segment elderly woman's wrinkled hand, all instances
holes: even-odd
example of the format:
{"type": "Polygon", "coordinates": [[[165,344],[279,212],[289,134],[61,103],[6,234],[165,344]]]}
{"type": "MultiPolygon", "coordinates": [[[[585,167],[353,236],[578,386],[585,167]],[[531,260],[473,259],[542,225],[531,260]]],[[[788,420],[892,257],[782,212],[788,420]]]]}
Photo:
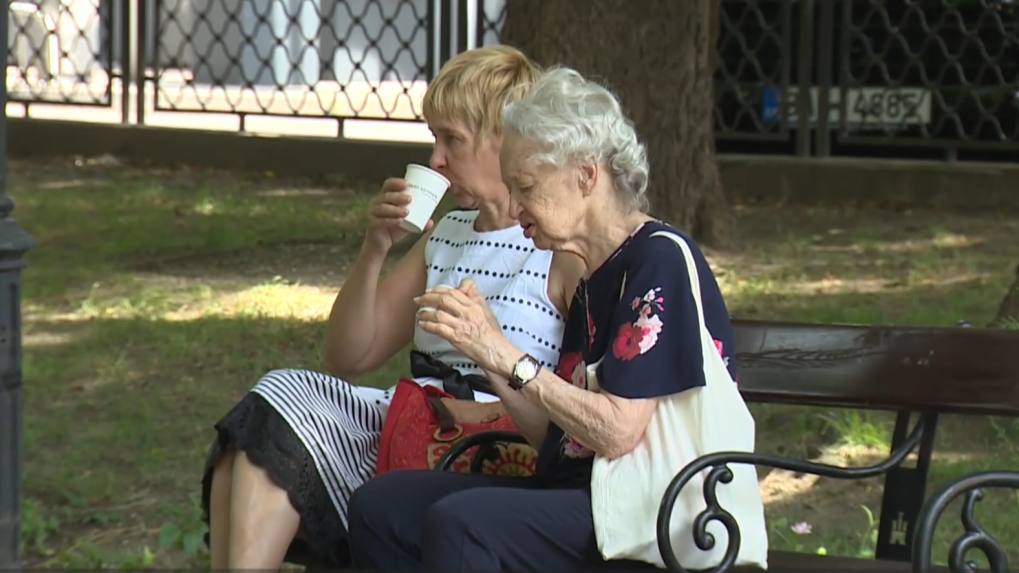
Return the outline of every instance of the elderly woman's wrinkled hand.
{"type": "Polygon", "coordinates": [[[496,318],[473,281],[464,280],[458,288],[446,287],[436,287],[413,300],[421,309],[417,315],[418,324],[424,331],[446,339],[469,359],[477,363],[484,368],[493,368],[495,359],[494,350],[507,341],[496,318]]]}

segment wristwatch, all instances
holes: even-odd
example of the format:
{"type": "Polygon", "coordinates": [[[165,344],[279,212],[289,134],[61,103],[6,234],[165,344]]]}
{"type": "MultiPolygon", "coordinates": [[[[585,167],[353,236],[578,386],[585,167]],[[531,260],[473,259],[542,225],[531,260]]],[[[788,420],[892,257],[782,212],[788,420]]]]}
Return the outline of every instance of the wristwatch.
{"type": "Polygon", "coordinates": [[[512,372],[508,379],[510,387],[518,391],[537,376],[543,366],[533,357],[528,354],[524,354],[515,364],[512,372]]]}

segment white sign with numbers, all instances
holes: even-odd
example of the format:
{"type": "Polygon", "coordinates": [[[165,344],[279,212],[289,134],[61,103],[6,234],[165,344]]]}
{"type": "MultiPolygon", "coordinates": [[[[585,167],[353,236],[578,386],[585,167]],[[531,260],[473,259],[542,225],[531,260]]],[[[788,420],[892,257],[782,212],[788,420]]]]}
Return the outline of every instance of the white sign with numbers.
{"type": "MultiPolygon", "coordinates": [[[[848,97],[846,109],[848,127],[853,130],[866,129],[905,129],[914,125],[929,124],[931,120],[931,91],[920,88],[898,88],[864,87],[845,90],[848,97]]],[[[795,127],[798,123],[797,86],[790,86],[782,102],[790,127],[795,127]]],[[[840,99],[842,92],[840,88],[834,87],[829,90],[829,126],[836,129],[840,124],[840,99]]],[[[819,89],[815,87],[810,89],[810,125],[816,127],[819,89]]]]}

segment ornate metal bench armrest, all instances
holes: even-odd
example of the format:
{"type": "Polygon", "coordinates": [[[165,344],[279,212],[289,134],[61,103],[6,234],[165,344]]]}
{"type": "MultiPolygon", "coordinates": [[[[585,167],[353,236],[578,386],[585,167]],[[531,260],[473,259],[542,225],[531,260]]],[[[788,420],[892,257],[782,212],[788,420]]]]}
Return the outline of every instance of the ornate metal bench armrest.
{"type": "Polygon", "coordinates": [[[446,453],[440,459],[434,469],[438,471],[448,471],[452,466],[453,462],[471,448],[479,445],[481,446],[471,462],[470,473],[480,473],[482,465],[486,459],[485,455],[489,448],[500,442],[528,444],[523,435],[517,432],[505,431],[488,431],[468,436],[453,444],[446,453]]]}
{"type": "Polygon", "coordinates": [[[715,543],[714,537],[707,531],[708,523],[719,520],[727,530],[729,542],[726,552],[719,566],[703,573],[722,573],[731,569],[734,565],[739,552],[741,538],[738,525],[732,515],[718,504],[716,489],[719,483],[731,483],[733,476],[728,464],[750,464],[838,479],[862,479],[878,476],[899,465],[920,442],[924,431],[924,422],[922,417],[915,425],[908,438],[882,462],[872,466],[847,468],[769,455],[740,452],[722,452],[703,456],[691,462],[670,482],[662,499],[657,520],[657,534],[659,550],[668,569],[675,572],[686,572],[673,550],[670,537],[670,519],[679,494],[689,481],[706,469],[711,469],[703,484],[703,494],[707,507],[695,519],[693,531],[695,544],[702,550],[711,550],[715,543]]]}
{"type": "Polygon", "coordinates": [[[1002,544],[978,524],[974,514],[975,504],[983,498],[983,488],[1009,488],[1019,490],[1019,471],[989,471],[965,476],[947,484],[926,500],[919,514],[913,541],[913,555],[912,564],[914,573],[930,573],[934,536],[937,524],[943,512],[954,499],[965,493],[965,498],[960,517],[966,532],[949,547],[949,568],[952,573],[976,573],[975,563],[965,561],[966,554],[974,549],[982,552],[988,561],[991,573],[1005,573],[1009,570],[1005,550],[1002,544]]]}

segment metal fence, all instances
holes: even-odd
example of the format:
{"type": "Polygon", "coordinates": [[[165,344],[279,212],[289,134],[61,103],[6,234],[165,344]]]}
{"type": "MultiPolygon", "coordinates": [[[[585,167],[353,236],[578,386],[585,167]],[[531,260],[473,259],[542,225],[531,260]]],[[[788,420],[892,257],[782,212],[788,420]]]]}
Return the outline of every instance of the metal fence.
{"type": "MultiPolygon", "coordinates": [[[[243,132],[250,117],[276,116],[333,119],[341,136],[346,119],[377,119],[417,122],[421,119],[420,101],[428,81],[451,55],[473,46],[497,43],[505,11],[505,0],[27,0],[10,2],[8,85],[10,101],[24,104],[27,116],[40,103],[112,108],[124,123],[146,123],[146,113],[229,113],[243,132]]],[[[720,0],[720,33],[717,44],[715,127],[720,150],[821,156],[871,153],[905,156],[932,149],[950,158],[959,153],[1019,152],[1019,0],[720,0]]]]}

